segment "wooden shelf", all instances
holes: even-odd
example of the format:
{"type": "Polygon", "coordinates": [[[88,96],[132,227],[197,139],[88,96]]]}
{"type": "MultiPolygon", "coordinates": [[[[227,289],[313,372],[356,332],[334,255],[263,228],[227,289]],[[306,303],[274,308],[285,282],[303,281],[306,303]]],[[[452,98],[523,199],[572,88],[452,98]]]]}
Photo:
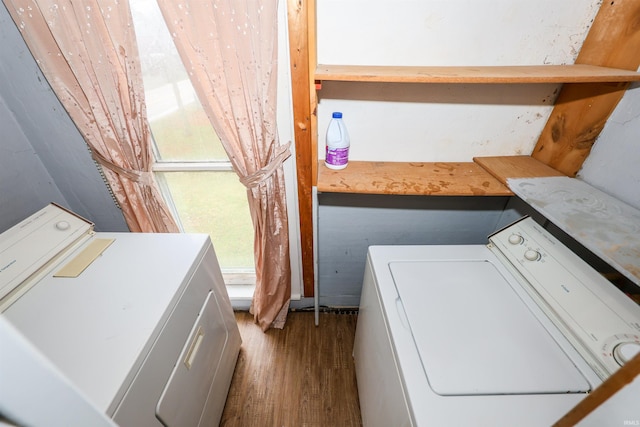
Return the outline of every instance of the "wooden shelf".
{"type": "Polygon", "coordinates": [[[317,188],[319,192],[357,193],[362,194],[469,196],[510,196],[514,194],[507,186],[507,178],[524,178],[564,176],[564,174],[529,156],[497,156],[493,157],[475,157],[473,162],[384,162],[350,161],[346,169],[333,170],[326,167],[323,160],[318,161],[318,171],[317,188]]]}
{"type": "Polygon", "coordinates": [[[315,72],[315,79],[322,81],[394,82],[403,83],[513,83],[517,84],[530,83],[583,83],[606,82],[625,82],[640,81],[640,73],[627,70],[580,64],[568,65],[510,66],[363,66],[337,65],[318,65],[315,72]]]}
{"type": "Polygon", "coordinates": [[[541,177],[564,176],[564,174],[537,160],[529,156],[499,156],[497,157],[473,157],[474,162],[482,167],[504,185],[507,185],[507,178],[528,178],[541,177]]]}
{"type": "Polygon", "coordinates": [[[514,194],[510,190],[479,165],[473,162],[457,163],[437,162],[433,163],[403,162],[378,162],[350,161],[347,167],[341,170],[332,170],[326,167],[321,159],[318,163],[318,173],[317,188],[319,192],[329,192],[371,194],[418,195],[451,196],[509,196],[514,194]]]}

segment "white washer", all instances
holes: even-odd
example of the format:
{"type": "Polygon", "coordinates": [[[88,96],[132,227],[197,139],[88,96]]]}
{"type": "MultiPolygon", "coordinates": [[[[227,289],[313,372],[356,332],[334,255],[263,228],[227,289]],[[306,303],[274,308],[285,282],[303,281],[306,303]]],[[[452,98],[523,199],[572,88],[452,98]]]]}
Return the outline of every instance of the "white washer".
{"type": "Polygon", "coordinates": [[[93,224],[53,204],[46,207],[0,235],[0,292],[2,315],[57,367],[96,407],[122,426],[181,426],[217,425],[223,409],[240,347],[240,335],[209,236],[198,234],[111,233],[93,233],[93,224]]]}
{"type": "Polygon", "coordinates": [[[526,218],[491,236],[489,245],[447,246],[371,246],[368,254],[354,348],[354,354],[361,410],[364,426],[461,426],[540,426],[553,424],[640,349],[640,307],[601,276],[530,218],[526,218]]]}

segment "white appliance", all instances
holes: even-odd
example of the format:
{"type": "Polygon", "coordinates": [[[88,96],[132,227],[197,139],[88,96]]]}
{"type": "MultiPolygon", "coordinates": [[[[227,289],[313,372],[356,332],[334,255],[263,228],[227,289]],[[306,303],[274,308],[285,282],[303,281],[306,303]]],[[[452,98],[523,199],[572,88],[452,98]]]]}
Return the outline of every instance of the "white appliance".
{"type": "Polygon", "coordinates": [[[240,335],[209,236],[199,234],[95,233],[90,222],[52,203],[0,235],[0,308],[5,319],[40,351],[97,408],[121,426],[181,426],[218,425],[241,344],[240,335]]]}
{"type": "MultiPolygon", "coordinates": [[[[368,253],[354,347],[354,356],[363,424],[367,426],[548,426],[558,420],[604,380],[640,351],[640,307],[532,219],[525,218],[490,236],[488,245],[434,246],[371,246],[368,253]]],[[[640,419],[640,407],[635,396],[626,406],[628,413],[609,414],[610,426],[640,419]]]]}

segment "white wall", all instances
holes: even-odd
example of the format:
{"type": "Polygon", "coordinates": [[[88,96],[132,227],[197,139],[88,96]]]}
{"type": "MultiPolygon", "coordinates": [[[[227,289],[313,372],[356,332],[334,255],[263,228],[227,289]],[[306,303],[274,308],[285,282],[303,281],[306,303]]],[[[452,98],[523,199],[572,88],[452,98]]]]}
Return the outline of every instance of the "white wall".
{"type": "MultiPolygon", "coordinates": [[[[318,64],[375,65],[526,65],[573,63],[602,0],[481,0],[318,0],[317,5],[318,64]]],[[[558,85],[458,85],[396,84],[392,85],[324,82],[319,92],[318,121],[319,136],[318,157],[324,159],[324,137],[332,111],[342,111],[351,137],[351,160],[432,161],[470,161],[472,156],[530,154],[547,120],[557,93],[558,85]]]]}

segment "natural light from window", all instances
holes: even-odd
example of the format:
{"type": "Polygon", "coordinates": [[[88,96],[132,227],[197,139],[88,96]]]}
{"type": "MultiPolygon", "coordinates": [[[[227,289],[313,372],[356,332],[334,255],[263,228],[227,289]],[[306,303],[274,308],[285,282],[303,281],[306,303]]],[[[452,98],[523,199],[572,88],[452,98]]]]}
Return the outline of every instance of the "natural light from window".
{"type": "Polygon", "coordinates": [[[223,274],[230,279],[226,282],[250,283],[254,281],[253,240],[253,231],[245,189],[232,169],[225,152],[198,100],[170,36],[155,0],[130,0],[137,37],[145,89],[147,113],[154,140],[156,161],[153,167],[167,201],[183,231],[210,234],[223,274]]]}

